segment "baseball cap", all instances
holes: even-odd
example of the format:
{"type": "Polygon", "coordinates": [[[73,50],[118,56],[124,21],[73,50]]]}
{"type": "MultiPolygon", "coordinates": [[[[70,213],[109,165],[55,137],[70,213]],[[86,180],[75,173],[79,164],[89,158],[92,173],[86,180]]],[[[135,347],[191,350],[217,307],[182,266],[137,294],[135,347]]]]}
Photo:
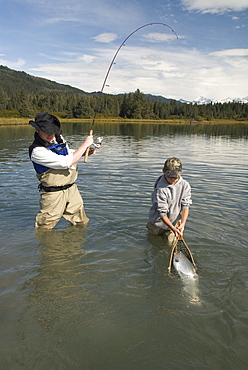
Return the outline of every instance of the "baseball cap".
{"type": "Polygon", "coordinates": [[[182,165],[181,161],[177,158],[175,157],[171,157],[173,158],[168,158],[165,162],[164,167],[165,175],[168,177],[175,177],[179,178],[181,174],[182,170],[182,165]]]}

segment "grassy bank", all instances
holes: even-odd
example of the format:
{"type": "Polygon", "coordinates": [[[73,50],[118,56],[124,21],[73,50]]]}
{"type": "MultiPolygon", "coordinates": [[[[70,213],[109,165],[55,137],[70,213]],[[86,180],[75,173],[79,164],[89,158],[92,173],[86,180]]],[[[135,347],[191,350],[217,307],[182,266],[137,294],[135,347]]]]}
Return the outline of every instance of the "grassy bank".
{"type": "MultiPolygon", "coordinates": [[[[242,121],[233,120],[219,119],[214,120],[210,121],[198,121],[186,119],[179,119],[157,120],[142,120],[118,119],[108,118],[110,119],[96,119],[95,122],[124,123],[136,123],[159,124],[163,124],[188,125],[207,124],[205,125],[214,124],[238,124],[242,123],[244,124],[248,124],[248,120],[242,121]]],[[[0,117],[0,126],[11,125],[27,125],[30,119],[26,118],[8,118],[0,117]]],[[[91,122],[93,119],[75,119],[62,118],[59,120],[63,123],[64,122],[78,123],[83,122],[91,122]]]]}

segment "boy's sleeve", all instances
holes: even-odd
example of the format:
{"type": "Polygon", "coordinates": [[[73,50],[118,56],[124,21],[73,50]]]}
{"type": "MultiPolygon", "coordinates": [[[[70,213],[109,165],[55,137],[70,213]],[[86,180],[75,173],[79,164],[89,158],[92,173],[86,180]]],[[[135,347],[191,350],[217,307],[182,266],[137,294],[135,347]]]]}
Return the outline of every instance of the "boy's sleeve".
{"type": "Polygon", "coordinates": [[[167,215],[168,211],[168,200],[166,195],[164,191],[160,189],[156,189],[158,190],[154,191],[154,195],[153,204],[156,211],[159,212],[160,216],[162,217],[167,215]]]}
{"type": "Polygon", "coordinates": [[[187,183],[186,187],[185,188],[181,203],[182,207],[182,209],[189,208],[192,203],[191,194],[191,188],[189,184],[187,183]]]}

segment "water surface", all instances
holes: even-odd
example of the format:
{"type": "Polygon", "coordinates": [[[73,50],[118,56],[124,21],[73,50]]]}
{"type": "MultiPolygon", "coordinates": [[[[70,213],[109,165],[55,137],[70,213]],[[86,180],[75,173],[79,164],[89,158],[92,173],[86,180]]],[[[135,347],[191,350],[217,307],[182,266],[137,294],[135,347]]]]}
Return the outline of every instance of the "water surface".
{"type": "MultiPolygon", "coordinates": [[[[28,147],[33,139],[33,130],[30,126],[0,127],[0,177],[1,256],[0,265],[1,370],[86,369],[92,370],[141,369],[207,369],[220,370],[246,369],[248,358],[246,344],[248,326],[247,299],[248,278],[247,221],[247,128],[243,125],[182,127],[178,126],[139,124],[95,124],[95,134],[104,136],[102,148],[85,163],[80,162],[77,184],[84,199],[86,212],[91,221],[86,228],[74,227],[62,219],[54,230],[36,232],[33,227],[39,199],[35,174],[28,157],[28,147]],[[165,158],[177,155],[183,162],[183,175],[192,185],[193,202],[184,236],[193,253],[198,266],[200,304],[193,304],[180,279],[174,271],[170,277],[167,272],[170,250],[161,237],[147,236],[146,225],[153,184],[161,172],[165,158]]],[[[89,131],[90,123],[80,124],[63,124],[63,132],[71,147],[77,148],[89,131]]]]}

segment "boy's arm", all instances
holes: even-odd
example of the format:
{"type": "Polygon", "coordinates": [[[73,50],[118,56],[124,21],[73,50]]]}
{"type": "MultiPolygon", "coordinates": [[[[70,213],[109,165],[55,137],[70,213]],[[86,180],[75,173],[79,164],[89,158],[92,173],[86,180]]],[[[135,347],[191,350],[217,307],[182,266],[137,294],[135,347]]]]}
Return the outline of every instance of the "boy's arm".
{"type": "Polygon", "coordinates": [[[177,228],[179,232],[181,232],[182,237],[183,235],[183,234],[185,226],[189,213],[189,208],[192,203],[191,196],[191,188],[190,184],[186,182],[186,185],[184,191],[184,195],[181,204],[182,209],[181,212],[181,222],[179,226],[177,228]]]}
{"type": "Polygon", "coordinates": [[[167,216],[165,216],[161,217],[163,221],[175,234],[177,237],[177,233],[178,234],[182,236],[183,236],[184,226],[185,228],[186,221],[188,217],[189,212],[189,208],[184,208],[181,212],[181,222],[179,226],[177,227],[174,226],[171,222],[167,216]]]}
{"type": "Polygon", "coordinates": [[[187,219],[189,214],[189,208],[184,208],[183,210],[182,208],[181,215],[181,222],[179,226],[178,225],[177,230],[182,237],[183,233],[186,222],[187,219]]]}
{"type": "Polygon", "coordinates": [[[179,233],[179,231],[171,222],[167,216],[162,216],[161,218],[163,221],[175,234],[177,237],[177,234],[182,235],[180,231],[179,233]]]}

